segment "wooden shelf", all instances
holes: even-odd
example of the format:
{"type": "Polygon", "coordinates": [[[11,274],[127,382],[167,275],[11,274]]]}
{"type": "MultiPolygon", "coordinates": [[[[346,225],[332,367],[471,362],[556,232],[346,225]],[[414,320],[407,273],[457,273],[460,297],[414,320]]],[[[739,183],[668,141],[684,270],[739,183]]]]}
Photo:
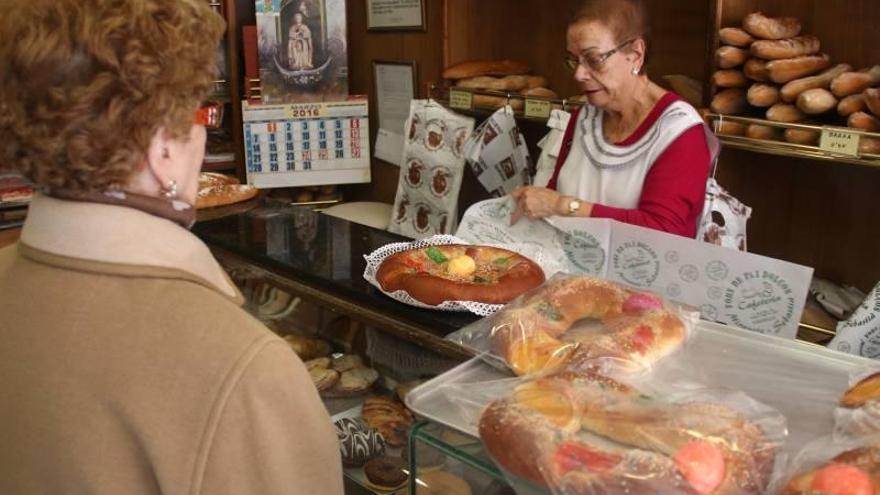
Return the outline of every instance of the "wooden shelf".
{"type": "MultiPolygon", "coordinates": [[[[725,146],[764,154],[821,160],[876,168],[880,168],[880,155],[864,153],[857,157],[827,152],[816,145],[803,145],[781,141],[759,139],[727,134],[716,133],[719,139],[725,146]]],[[[880,133],[873,133],[852,128],[793,123],[784,123],[755,118],[716,114],[709,114],[713,129],[717,129],[721,121],[735,122],[747,125],[753,124],[784,129],[788,128],[813,131],[821,134],[823,130],[833,130],[880,139],[880,133]]]]}
{"type": "Polygon", "coordinates": [[[203,163],[201,170],[204,172],[231,171],[237,170],[237,164],[235,160],[229,160],[227,161],[216,162],[206,163],[208,162],[203,163]]]}

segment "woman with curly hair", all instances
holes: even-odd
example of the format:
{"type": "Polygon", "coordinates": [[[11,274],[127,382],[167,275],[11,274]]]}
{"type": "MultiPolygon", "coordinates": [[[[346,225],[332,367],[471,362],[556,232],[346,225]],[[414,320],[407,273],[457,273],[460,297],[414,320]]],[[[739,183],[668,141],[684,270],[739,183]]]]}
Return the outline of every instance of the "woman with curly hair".
{"type": "Polygon", "coordinates": [[[282,340],[241,309],[242,297],[203,243],[190,233],[209,114],[199,109],[215,78],[213,55],[225,26],[204,0],[7,0],[0,3],[0,135],[0,167],[20,172],[38,186],[19,244],[0,251],[0,436],[0,493],[180,494],[342,493],[341,463],[332,424],[302,363],[282,340]]]}

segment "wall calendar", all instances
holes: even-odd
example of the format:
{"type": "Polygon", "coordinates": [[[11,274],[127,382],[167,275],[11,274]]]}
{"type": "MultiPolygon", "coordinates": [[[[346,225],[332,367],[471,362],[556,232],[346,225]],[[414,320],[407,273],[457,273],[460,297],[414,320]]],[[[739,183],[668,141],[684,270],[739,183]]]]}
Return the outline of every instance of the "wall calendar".
{"type": "Polygon", "coordinates": [[[368,107],[366,98],[355,98],[347,101],[286,104],[261,104],[242,101],[243,127],[248,183],[260,188],[285,187],[370,182],[370,171],[368,107]]]}

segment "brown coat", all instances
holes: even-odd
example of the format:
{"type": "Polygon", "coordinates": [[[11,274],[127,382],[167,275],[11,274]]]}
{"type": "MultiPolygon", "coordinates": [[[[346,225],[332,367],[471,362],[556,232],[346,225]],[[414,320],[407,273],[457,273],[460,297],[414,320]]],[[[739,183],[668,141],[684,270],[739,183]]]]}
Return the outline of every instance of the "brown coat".
{"type": "Polygon", "coordinates": [[[241,297],[201,240],[171,222],[127,207],[70,202],[39,196],[35,197],[19,244],[0,251],[0,493],[175,494],[342,494],[341,463],[332,425],[303,365],[283,341],[240,308],[241,297]]]}

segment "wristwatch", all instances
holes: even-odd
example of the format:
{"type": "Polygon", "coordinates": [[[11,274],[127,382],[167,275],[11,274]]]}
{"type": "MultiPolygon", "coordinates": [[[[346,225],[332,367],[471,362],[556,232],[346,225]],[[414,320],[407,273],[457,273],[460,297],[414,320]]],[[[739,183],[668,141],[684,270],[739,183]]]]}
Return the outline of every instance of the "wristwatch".
{"type": "Polygon", "coordinates": [[[575,198],[568,202],[568,215],[571,216],[575,215],[578,210],[580,209],[581,205],[581,201],[575,198]]]}

